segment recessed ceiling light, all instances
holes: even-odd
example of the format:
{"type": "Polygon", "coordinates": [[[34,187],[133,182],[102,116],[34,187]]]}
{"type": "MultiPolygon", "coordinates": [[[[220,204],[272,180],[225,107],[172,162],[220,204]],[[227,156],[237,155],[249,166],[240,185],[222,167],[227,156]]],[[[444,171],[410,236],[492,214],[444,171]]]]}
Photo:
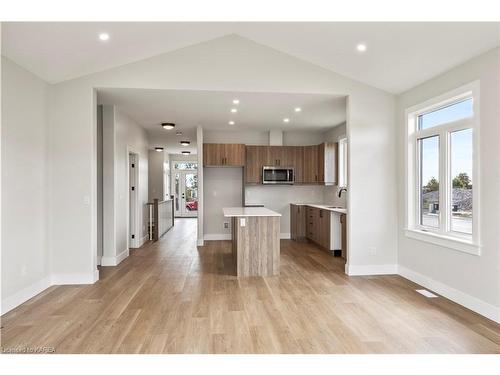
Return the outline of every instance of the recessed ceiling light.
{"type": "Polygon", "coordinates": [[[190,151],[182,151],[181,153],[185,155],[189,155],[190,153],[190,151]]]}
{"type": "Polygon", "coordinates": [[[356,46],[356,47],[359,52],[365,52],[367,50],[367,46],[365,44],[361,43],[356,46]]]}
{"type": "Polygon", "coordinates": [[[100,33],[98,36],[99,40],[102,41],[107,41],[111,38],[110,37],[108,33],[100,33]]]}
{"type": "Polygon", "coordinates": [[[290,122],[290,119],[289,118],[285,118],[284,117],[283,122],[288,123],[290,122]]]}
{"type": "Polygon", "coordinates": [[[295,110],[293,111],[297,112],[301,112],[301,108],[299,107],[297,107],[293,109],[295,110]]]}
{"type": "Polygon", "coordinates": [[[160,152],[164,151],[163,150],[163,147],[155,147],[155,151],[160,152]]]}
{"type": "Polygon", "coordinates": [[[160,125],[164,128],[164,129],[169,130],[173,129],[175,126],[175,125],[176,124],[172,123],[165,122],[160,125]]]}
{"type": "Polygon", "coordinates": [[[233,121],[229,121],[229,125],[233,125],[236,123],[233,121]]]}
{"type": "Polygon", "coordinates": [[[237,109],[235,108],[231,108],[230,112],[233,113],[237,113],[237,109]]]}
{"type": "Polygon", "coordinates": [[[177,131],[176,134],[176,136],[178,136],[182,135],[182,132],[181,131],[177,131]]]}
{"type": "Polygon", "coordinates": [[[233,104],[238,105],[240,103],[239,99],[234,99],[232,102],[233,104]]]}
{"type": "Polygon", "coordinates": [[[179,143],[183,146],[188,146],[190,145],[190,141],[184,141],[186,140],[182,141],[179,143]]]}

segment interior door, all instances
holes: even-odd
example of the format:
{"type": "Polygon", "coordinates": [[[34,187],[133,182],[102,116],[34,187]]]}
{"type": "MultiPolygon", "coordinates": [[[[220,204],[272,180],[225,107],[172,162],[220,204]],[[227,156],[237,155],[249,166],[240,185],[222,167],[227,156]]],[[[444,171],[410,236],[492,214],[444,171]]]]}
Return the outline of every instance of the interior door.
{"type": "Polygon", "coordinates": [[[174,197],[175,217],[196,217],[198,210],[198,178],[197,171],[175,171],[174,182],[174,197]]]}

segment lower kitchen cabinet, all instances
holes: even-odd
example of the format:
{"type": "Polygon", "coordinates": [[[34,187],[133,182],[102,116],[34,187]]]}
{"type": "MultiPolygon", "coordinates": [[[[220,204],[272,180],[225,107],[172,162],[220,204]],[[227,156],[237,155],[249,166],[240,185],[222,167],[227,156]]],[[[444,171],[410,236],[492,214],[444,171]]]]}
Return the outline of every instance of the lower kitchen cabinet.
{"type": "Polygon", "coordinates": [[[290,204],[290,231],[291,239],[297,241],[306,241],[307,238],[306,233],[306,215],[307,207],[303,205],[290,204]]]}
{"type": "Polygon", "coordinates": [[[330,221],[330,211],[308,206],[306,216],[306,226],[307,230],[306,237],[320,246],[330,251],[330,240],[331,236],[330,221]]]}
{"type": "Polygon", "coordinates": [[[340,217],[341,227],[341,234],[342,238],[341,243],[341,254],[342,258],[347,259],[347,215],[343,213],[340,217]]]}

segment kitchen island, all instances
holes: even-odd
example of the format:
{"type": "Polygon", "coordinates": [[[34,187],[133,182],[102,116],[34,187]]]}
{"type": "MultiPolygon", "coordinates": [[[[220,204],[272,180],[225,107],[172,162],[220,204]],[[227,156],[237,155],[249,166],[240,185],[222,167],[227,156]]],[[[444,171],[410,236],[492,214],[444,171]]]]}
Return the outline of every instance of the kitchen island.
{"type": "Polygon", "coordinates": [[[232,251],[235,262],[235,274],[240,277],[257,276],[270,276],[279,275],[280,251],[280,220],[281,214],[263,207],[228,207],[223,209],[224,217],[231,218],[232,251]]]}

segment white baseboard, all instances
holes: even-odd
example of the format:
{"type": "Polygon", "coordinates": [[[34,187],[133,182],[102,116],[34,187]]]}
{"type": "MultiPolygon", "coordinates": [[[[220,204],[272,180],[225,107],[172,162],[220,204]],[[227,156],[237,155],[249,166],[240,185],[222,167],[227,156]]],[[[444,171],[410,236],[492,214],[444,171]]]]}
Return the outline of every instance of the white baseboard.
{"type": "Polygon", "coordinates": [[[148,235],[146,235],[139,239],[139,242],[138,247],[142,247],[148,240],[148,235]]]}
{"type": "Polygon", "coordinates": [[[381,275],[398,274],[398,264],[374,265],[351,265],[345,264],[345,270],[346,274],[350,276],[360,276],[365,275],[363,276],[374,275],[381,275]]]}
{"type": "Polygon", "coordinates": [[[101,261],[101,265],[104,266],[116,266],[126,258],[129,256],[129,249],[126,249],[116,256],[102,257],[101,261]]]}
{"type": "Polygon", "coordinates": [[[203,239],[206,241],[225,240],[231,240],[231,236],[230,232],[229,234],[225,233],[227,234],[205,234],[203,239]]]}
{"type": "Polygon", "coordinates": [[[500,324],[500,308],[485,302],[442,283],[431,278],[402,266],[399,266],[399,275],[432,291],[475,312],[488,318],[500,324]]]}
{"type": "Polygon", "coordinates": [[[24,288],[15,294],[2,300],[1,303],[1,313],[2,315],[8,312],[34,297],[48,288],[55,285],[71,285],[92,284],[99,280],[99,271],[95,270],[94,272],[90,273],[60,274],[53,274],[42,279],[24,288]]]}
{"type": "MultiPolygon", "coordinates": [[[[231,240],[231,236],[230,232],[229,234],[225,233],[227,234],[205,234],[204,236],[204,240],[208,241],[223,240],[231,240]]],[[[290,239],[291,237],[290,233],[280,233],[280,239],[290,239]]]]}
{"type": "Polygon", "coordinates": [[[198,238],[197,241],[197,246],[204,246],[204,239],[202,238],[198,238]]]}
{"type": "Polygon", "coordinates": [[[52,277],[48,276],[24,288],[18,292],[11,296],[1,300],[1,313],[2,315],[13,309],[32,298],[51,286],[51,278],[52,277]]]}
{"type": "Polygon", "coordinates": [[[60,274],[53,274],[51,277],[51,285],[74,285],[87,284],[91,284],[95,283],[98,279],[98,270],[90,273],[82,273],[60,274]]]}

